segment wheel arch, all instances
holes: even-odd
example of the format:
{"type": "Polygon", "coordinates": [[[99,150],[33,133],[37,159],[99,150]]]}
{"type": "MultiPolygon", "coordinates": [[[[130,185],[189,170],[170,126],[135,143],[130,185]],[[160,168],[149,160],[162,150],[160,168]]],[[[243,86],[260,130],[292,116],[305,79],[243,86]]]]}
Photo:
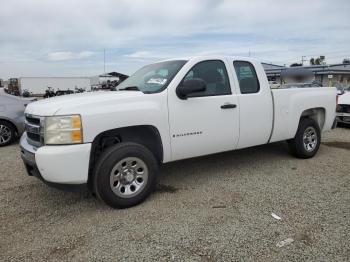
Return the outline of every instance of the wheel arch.
{"type": "Polygon", "coordinates": [[[323,127],[324,127],[326,114],[326,109],[322,107],[318,107],[316,108],[312,108],[304,110],[301,114],[299,121],[299,124],[302,118],[310,118],[314,120],[318,125],[321,131],[322,131],[323,127]]]}
{"type": "Polygon", "coordinates": [[[159,164],[163,162],[164,153],[163,150],[163,146],[159,130],[155,126],[149,125],[139,125],[137,126],[132,126],[113,129],[105,131],[97,135],[94,139],[92,143],[90,155],[89,169],[88,180],[88,186],[91,190],[93,187],[93,177],[94,169],[96,162],[103,151],[107,148],[116,144],[123,142],[132,142],[140,144],[146,147],[153,153],[157,160],[159,164]]]}

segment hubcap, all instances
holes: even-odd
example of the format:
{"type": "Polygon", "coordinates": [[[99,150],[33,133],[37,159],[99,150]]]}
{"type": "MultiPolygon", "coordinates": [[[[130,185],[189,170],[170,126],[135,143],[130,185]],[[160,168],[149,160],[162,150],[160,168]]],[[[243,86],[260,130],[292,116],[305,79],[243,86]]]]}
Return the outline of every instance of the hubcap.
{"type": "Polygon", "coordinates": [[[12,134],[11,136],[11,131],[8,127],[4,125],[0,125],[0,144],[4,144],[10,141],[12,134]]]}
{"type": "Polygon", "coordinates": [[[113,168],[110,174],[110,185],[112,190],[116,195],[120,197],[127,198],[133,197],[140,193],[147,183],[148,179],[148,169],[144,161],[139,158],[135,157],[127,157],[118,162],[113,168]]]}
{"type": "Polygon", "coordinates": [[[311,127],[309,127],[304,131],[303,138],[303,144],[306,151],[310,152],[314,150],[318,142],[317,134],[315,128],[311,127]]]}

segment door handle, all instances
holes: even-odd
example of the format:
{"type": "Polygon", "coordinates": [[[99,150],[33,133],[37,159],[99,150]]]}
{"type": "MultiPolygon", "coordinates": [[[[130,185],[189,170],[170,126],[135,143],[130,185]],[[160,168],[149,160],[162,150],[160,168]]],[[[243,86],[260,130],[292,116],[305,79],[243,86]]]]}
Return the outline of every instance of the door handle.
{"type": "Polygon", "coordinates": [[[238,106],[235,104],[225,104],[220,106],[222,107],[220,108],[225,109],[230,109],[235,108],[238,106]]]}

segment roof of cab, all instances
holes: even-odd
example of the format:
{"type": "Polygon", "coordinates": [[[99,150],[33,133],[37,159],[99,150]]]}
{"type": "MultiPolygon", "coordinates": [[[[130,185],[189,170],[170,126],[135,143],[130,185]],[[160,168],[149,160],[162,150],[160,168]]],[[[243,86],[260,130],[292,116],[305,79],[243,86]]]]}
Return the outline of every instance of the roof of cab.
{"type": "Polygon", "coordinates": [[[178,60],[217,60],[217,59],[222,60],[226,59],[233,60],[243,61],[258,62],[260,63],[260,61],[254,58],[249,57],[235,56],[230,56],[216,55],[212,55],[210,56],[202,56],[184,57],[180,57],[168,59],[160,61],[159,62],[171,61],[178,60]]]}

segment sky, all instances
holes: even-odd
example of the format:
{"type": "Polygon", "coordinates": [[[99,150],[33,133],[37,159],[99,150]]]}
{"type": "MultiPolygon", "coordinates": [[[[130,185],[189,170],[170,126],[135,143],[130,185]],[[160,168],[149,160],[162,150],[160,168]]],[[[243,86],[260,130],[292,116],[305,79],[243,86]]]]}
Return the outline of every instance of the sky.
{"type": "Polygon", "coordinates": [[[308,62],[311,57],[325,55],[327,63],[338,63],[350,56],[350,0],[292,0],[246,0],[242,1],[224,0],[178,0],[174,1],[160,0],[101,0],[97,1],[83,0],[1,0],[0,23],[0,78],[5,79],[12,77],[33,76],[91,76],[104,73],[104,65],[107,72],[116,71],[130,75],[142,66],[157,61],[177,57],[188,57],[202,55],[227,55],[250,56],[266,62],[282,65],[300,61],[303,55],[308,62]]]}

